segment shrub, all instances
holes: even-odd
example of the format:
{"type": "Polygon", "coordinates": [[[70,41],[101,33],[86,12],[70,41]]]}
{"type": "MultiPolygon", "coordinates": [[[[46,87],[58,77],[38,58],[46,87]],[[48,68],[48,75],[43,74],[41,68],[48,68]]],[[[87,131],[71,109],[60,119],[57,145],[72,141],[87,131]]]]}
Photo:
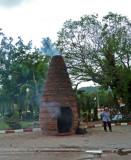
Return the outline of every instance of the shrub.
{"type": "Polygon", "coordinates": [[[21,126],[18,114],[16,112],[8,114],[5,118],[5,122],[8,124],[11,129],[20,129],[21,127],[21,126]]]}

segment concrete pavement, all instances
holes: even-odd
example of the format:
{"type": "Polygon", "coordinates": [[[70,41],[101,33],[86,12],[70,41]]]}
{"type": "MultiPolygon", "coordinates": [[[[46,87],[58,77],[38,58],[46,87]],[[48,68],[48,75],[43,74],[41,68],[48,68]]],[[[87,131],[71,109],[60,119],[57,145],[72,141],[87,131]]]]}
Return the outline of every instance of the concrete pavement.
{"type": "MultiPolygon", "coordinates": [[[[113,157],[117,159],[121,160],[121,158],[125,158],[125,160],[131,159],[131,155],[129,151],[129,153],[124,155],[120,155],[115,152],[117,152],[121,149],[125,149],[130,151],[131,147],[131,126],[113,126],[113,132],[104,132],[102,127],[90,128],[87,129],[87,134],[81,135],[59,136],[48,136],[42,135],[41,131],[22,133],[21,133],[0,134],[0,158],[3,154],[3,158],[5,156],[8,160],[7,156],[10,155],[14,156],[15,155],[19,157],[15,160],[20,160],[21,156],[25,156],[25,159],[30,156],[34,154],[38,156],[37,159],[42,159],[42,155],[46,155],[44,156],[47,157],[47,160],[51,160],[49,157],[55,156],[55,160],[59,160],[57,159],[63,158],[64,153],[67,153],[68,160],[82,160],[87,154],[85,156],[85,151],[88,150],[101,150],[104,152],[101,157],[102,160],[109,160],[108,156],[112,160],[113,160],[113,157]],[[58,153],[59,157],[60,158],[56,157],[54,153],[58,153]]],[[[96,157],[92,157],[92,159],[95,158],[96,157]]],[[[4,158],[0,160],[5,160],[4,158]]],[[[91,156],[91,154],[87,157],[91,156]]],[[[66,157],[64,157],[65,159],[66,160],[66,157]]],[[[11,156],[10,159],[11,160],[11,156]]]]}

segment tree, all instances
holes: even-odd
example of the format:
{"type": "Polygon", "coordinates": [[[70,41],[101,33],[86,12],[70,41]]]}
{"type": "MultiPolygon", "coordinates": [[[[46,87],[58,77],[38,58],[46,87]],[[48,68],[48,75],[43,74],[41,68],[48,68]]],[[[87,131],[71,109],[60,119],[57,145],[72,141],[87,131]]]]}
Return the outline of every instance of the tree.
{"type": "Polygon", "coordinates": [[[128,92],[128,87],[131,82],[131,36],[130,38],[131,32],[131,24],[127,17],[113,13],[109,13],[109,14],[103,17],[102,21],[98,21],[98,16],[93,15],[89,16],[85,16],[81,17],[79,21],[74,21],[70,20],[65,22],[63,27],[58,34],[57,47],[63,55],[65,59],[68,69],[69,73],[71,74],[72,80],[84,81],[88,81],[92,80],[106,88],[110,86],[114,93],[114,97],[118,96],[122,96],[126,99],[128,92]]]}
{"type": "Polygon", "coordinates": [[[23,40],[19,37],[18,36],[18,40],[14,45],[12,37],[10,38],[6,37],[2,32],[0,35],[0,84],[1,88],[0,93],[0,99],[2,99],[3,100],[1,106],[5,106],[4,109],[8,112],[13,112],[15,108],[19,112],[20,118],[23,111],[27,112],[27,110],[31,111],[32,115],[37,112],[38,114],[39,107],[40,97],[43,91],[44,80],[45,78],[48,65],[48,58],[47,58],[41,53],[39,49],[33,48],[31,42],[24,44],[23,40]],[[27,90],[28,88],[29,92],[27,94],[27,90]]]}
{"type": "MultiPolygon", "coordinates": [[[[77,91],[76,95],[77,99],[77,101],[79,108],[80,113],[80,117],[84,119],[84,121],[92,121],[90,120],[94,117],[91,116],[91,110],[94,110],[96,105],[94,100],[94,96],[93,94],[85,93],[87,92],[77,91]]],[[[96,117],[97,119],[97,114],[96,117]]]]}

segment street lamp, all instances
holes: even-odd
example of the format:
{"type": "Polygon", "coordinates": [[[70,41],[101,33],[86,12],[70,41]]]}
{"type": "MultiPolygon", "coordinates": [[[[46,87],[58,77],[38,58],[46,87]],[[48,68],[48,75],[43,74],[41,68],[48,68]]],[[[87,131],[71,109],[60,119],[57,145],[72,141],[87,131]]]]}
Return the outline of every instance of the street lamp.
{"type": "Polygon", "coordinates": [[[27,86],[26,91],[26,113],[28,111],[29,103],[29,92],[30,90],[27,86]]]}
{"type": "Polygon", "coordinates": [[[27,88],[26,89],[26,93],[29,93],[29,90],[31,89],[27,88]]]}

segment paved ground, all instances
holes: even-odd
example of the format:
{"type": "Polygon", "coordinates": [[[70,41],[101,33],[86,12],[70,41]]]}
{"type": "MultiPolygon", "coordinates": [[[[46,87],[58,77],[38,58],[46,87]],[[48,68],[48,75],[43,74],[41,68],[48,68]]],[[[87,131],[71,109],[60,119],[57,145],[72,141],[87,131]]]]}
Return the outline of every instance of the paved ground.
{"type": "Polygon", "coordinates": [[[3,160],[24,160],[22,159],[27,160],[131,160],[131,155],[126,155],[122,156],[115,154],[104,154],[100,157],[99,157],[92,155],[88,155],[84,153],[79,153],[75,152],[77,153],[72,152],[74,153],[68,152],[45,152],[43,153],[12,153],[0,154],[0,159],[3,160]]]}
{"type": "Polygon", "coordinates": [[[107,160],[130,160],[131,158],[131,153],[130,153],[126,155],[125,153],[121,155],[117,154],[112,151],[117,151],[122,148],[131,150],[131,126],[114,126],[113,128],[113,132],[104,132],[102,127],[92,128],[88,129],[88,133],[84,135],[59,136],[46,136],[41,134],[41,132],[26,133],[4,134],[0,134],[0,160],[37,160],[72,160],[107,160]],[[107,151],[103,153],[101,157],[98,157],[98,155],[87,154],[85,150],[100,150],[107,151]]]}

